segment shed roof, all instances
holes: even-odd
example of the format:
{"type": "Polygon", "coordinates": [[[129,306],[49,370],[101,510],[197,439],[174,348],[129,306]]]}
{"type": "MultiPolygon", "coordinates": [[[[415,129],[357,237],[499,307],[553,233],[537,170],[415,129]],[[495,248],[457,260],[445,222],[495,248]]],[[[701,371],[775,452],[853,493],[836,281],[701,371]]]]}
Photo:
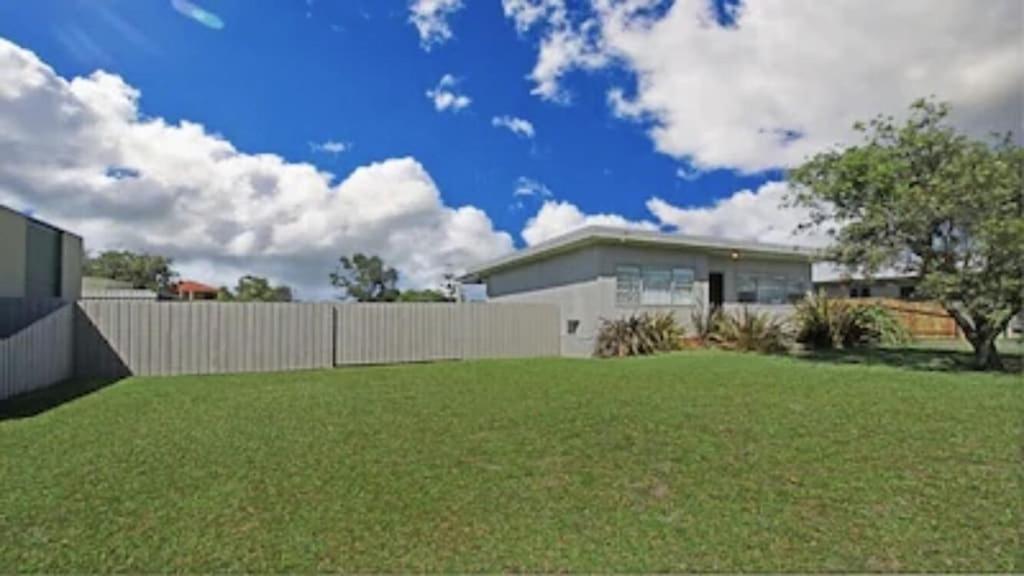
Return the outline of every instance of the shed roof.
{"type": "Polygon", "coordinates": [[[468,269],[460,279],[464,281],[477,281],[491,273],[525,264],[560,253],[575,250],[589,245],[618,243],[640,246],[651,246],[681,248],[692,248],[725,254],[751,255],[775,259],[796,260],[810,262],[819,258],[821,254],[816,249],[795,245],[774,244],[740,240],[618,228],[603,226],[588,226],[468,269]]]}

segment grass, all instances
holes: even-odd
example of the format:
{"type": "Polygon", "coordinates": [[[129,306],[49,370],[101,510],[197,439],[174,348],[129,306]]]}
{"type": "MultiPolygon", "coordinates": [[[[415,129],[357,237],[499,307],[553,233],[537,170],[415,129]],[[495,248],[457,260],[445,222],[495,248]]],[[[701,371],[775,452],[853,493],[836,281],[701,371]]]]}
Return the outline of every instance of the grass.
{"type": "Polygon", "coordinates": [[[1013,375],[938,373],[705,351],[642,359],[487,361],[278,374],[127,379],[33,417],[0,420],[0,572],[544,571],[654,572],[659,571],[1018,571],[1021,567],[1022,422],[1024,385],[1013,375]]]}
{"type": "MultiPolygon", "coordinates": [[[[886,365],[908,369],[953,372],[975,371],[973,350],[967,341],[960,340],[936,340],[934,341],[919,341],[903,345],[859,348],[843,350],[808,350],[796,355],[812,360],[843,364],[886,365]]],[[[1020,339],[1000,339],[997,343],[997,349],[1003,362],[1005,372],[1019,376],[1024,370],[1024,345],[1020,339]]]]}

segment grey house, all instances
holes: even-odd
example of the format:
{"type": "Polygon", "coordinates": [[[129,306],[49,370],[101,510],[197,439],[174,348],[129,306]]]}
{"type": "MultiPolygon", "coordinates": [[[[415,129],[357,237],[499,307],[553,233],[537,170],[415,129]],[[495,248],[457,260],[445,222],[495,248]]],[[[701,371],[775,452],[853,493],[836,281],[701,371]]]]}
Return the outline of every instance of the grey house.
{"type": "Polygon", "coordinates": [[[558,305],[561,315],[562,354],[567,355],[590,355],[601,319],[621,317],[645,311],[670,311],[681,323],[688,324],[695,306],[734,308],[742,305],[784,315],[792,310],[792,302],[804,296],[811,288],[811,268],[816,252],[806,248],[602,227],[587,227],[471,269],[461,278],[463,282],[484,282],[489,300],[552,303],[558,305]]]}
{"type": "Polygon", "coordinates": [[[81,293],[81,276],[84,255],[81,237],[0,205],[0,298],[59,298],[67,300],[77,300],[81,293]]]}

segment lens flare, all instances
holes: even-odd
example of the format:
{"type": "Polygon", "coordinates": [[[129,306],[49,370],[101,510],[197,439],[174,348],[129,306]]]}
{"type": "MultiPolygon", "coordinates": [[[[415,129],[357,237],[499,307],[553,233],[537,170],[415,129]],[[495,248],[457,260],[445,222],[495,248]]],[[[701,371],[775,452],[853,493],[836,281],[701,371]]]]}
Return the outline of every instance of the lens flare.
{"type": "Polygon", "coordinates": [[[216,30],[224,29],[224,23],[218,16],[186,0],[171,0],[171,4],[174,9],[183,15],[198,22],[207,27],[216,30]]]}

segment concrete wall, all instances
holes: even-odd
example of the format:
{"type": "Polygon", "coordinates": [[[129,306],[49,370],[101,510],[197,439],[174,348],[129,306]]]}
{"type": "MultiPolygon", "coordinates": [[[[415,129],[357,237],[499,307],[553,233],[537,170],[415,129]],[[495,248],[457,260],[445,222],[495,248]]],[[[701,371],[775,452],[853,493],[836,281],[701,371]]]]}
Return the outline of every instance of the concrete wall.
{"type": "MultiPolygon", "coordinates": [[[[689,329],[695,306],[655,306],[649,305],[623,306],[616,303],[616,267],[623,265],[693,268],[695,274],[695,302],[707,306],[709,272],[723,273],[724,299],[727,311],[744,307],[737,303],[737,275],[743,273],[782,275],[803,280],[809,288],[811,284],[811,262],[748,257],[735,260],[715,254],[653,246],[649,247],[630,245],[600,245],[561,254],[496,273],[487,278],[488,296],[495,301],[557,304],[560,314],[559,329],[562,355],[583,356],[591,354],[602,319],[614,319],[644,312],[670,312],[681,325],[689,329]],[[578,322],[574,333],[569,334],[570,322],[578,322]]],[[[790,315],[793,307],[784,305],[749,305],[750,308],[780,316],[790,315]]]]}
{"type": "Polygon", "coordinates": [[[26,255],[27,221],[23,216],[0,206],[0,297],[16,298],[24,296],[26,277],[26,255]]]}

